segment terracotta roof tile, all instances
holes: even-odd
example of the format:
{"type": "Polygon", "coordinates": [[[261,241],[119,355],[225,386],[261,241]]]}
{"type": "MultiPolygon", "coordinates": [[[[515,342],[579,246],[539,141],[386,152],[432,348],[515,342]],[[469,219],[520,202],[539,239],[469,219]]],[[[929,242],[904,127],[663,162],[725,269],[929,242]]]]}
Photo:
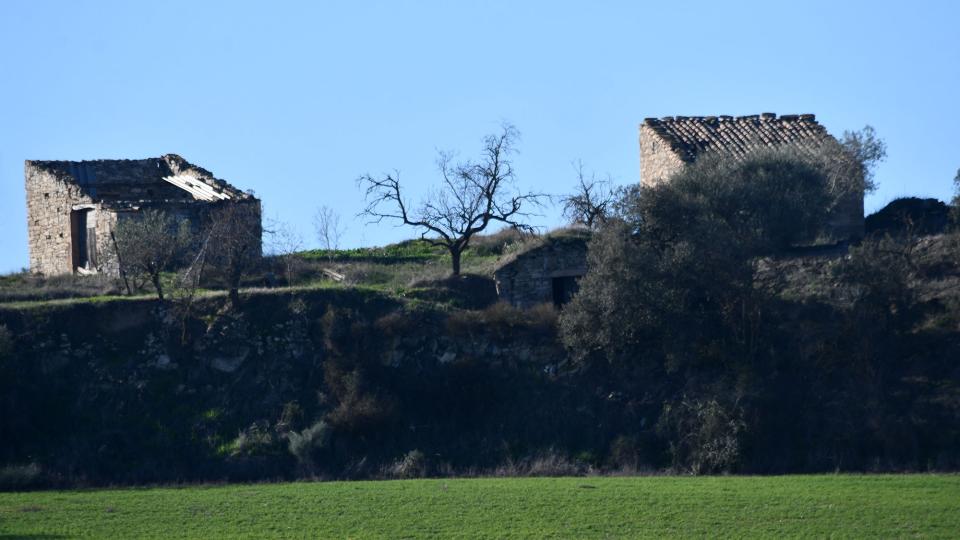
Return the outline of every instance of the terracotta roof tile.
{"type": "Polygon", "coordinates": [[[741,158],[755,149],[790,144],[812,149],[819,146],[825,138],[830,137],[823,126],[818,123],[813,114],[785,115],[778,116],[773,113],[734,117],[725,115],[714,116],[647,118],[643,123],[664,139],[683,161],[692,162],[701,154],[708,151],[718,151],[741,158]]]}

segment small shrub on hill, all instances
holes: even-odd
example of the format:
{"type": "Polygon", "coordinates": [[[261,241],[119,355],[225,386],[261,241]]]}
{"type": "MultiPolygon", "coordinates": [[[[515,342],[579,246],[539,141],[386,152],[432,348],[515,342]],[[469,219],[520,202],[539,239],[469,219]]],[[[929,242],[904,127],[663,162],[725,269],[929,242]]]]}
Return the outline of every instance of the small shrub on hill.
{"type": "Polygon", "coordinates": [[[41,487],[46,481],[45,476],[41,467],[34,463],[23,465],[8,465],[0,467],[0,491],[11,491],[22,490],[41,487]]]}
{"type": "Polygon", "coordinates": [[[406,479],[413,478],[422,478],[428,476],[429,472],[429,463],[427,457],[422,451],[416,449],[409,452],[401,458],[388,467],[386,472],[389,477],[406,479]]]}
{"type": "Polygon", "coordinates": [[[240,432],[237,437],[230,445],[230,456],[234,458],[243,457],[256,457],[276,454],[278,450],[278,439],[270,428],[266,422],[255,422],[240,432]]]}
{"type": "Polygon", "coordinates": [[[724,406],[715,399],[682,399],[666,405],[657,427],[658,431],[669,439],[674,468],[688,471],[694,474],[705,474],[735,471],[740,462],[742,441],[746,426],[742,409],[735,406],[724,406]]]}
{"type": "Polygon", "coordinates": [[[315,452],[325,447],[329,441],[330,435],[330,430],[327,424],[323,421],[319,421],[300,432],[291,432],[287,434],[288,448],[289,452],[293,455],[301,466],[307,468],[312,468],[315,462],[314,457],[315,452]]]}

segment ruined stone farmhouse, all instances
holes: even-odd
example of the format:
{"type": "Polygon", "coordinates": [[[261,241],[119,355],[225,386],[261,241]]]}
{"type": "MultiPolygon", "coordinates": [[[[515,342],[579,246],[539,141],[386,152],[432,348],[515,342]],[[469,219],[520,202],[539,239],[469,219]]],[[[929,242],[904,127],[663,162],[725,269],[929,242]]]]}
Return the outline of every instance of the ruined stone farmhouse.
{"type": "Polygon", "coordinates": [[[112,234],[119,220],[135,219],[141,211],[151,208],[166,211],[180,219],[188,219],[198,233],[209,211],[227,203],[245,204],[250,211],[250,218],[260,222],[260,201],[251,194],[241,191],[202,168],[191,164],[177,155],[169,154],[161,157],[136,160],[52,161],[25,161],[25,176],[30,262],[31,271],[48,275],[76,273],[103,273],[114,274],[118,271],[112,234]]]}
{"type": "MultiPolygon", "coordinates": [[[[814,114],[780,115],[764,113],[750,116],[712,116],[648,118],[640,125],[639,134],[641,165],[641,184],[649,186],[665,181],[701,156],[716,153],[726,158],[741,159],[758,150],[791,145],[803,151],[816,151],[825,144],[837,142],[816,119],[814,114]]],[[[862,237],[864,224],[863,192],[841,201],[825,225],[825,231],[834,241],[862,237]]]]}
{"type": "Polygon", "coordinates": [[[584,228],[572,228],[555,231],[527,243],[524,247],[500,261],[493,272],[499,298],[516,306],[525,308],[544,303],[551,303],[558,307],[568,302],[579,289],[579,280],[587,271],[587,245],[591,232],[584,228]]]}
{"type": "MultiPolygon", "coordinates": [[[[816,153],[826,144],[838,143],[811,114],[780,115],[766,113],[749,116],[714,116],[647,118],[640,126],[641,185],[652,186],[665,181],[702,156],[715,154],[725,159],[742,160],[754,152],[764,149],[791,146],[805,153],[816,153]]],[[[500,299],[525,308],[542,303],[565,304],[578,289],[578,281],[586,272],[587,233],[570,235],[569,230],[565,234],[550,235],[501,261],[493,274],[500,299]]],[[[864,229],[863,192],[857,193],[838,204],[824,225],[825,239],[834,242],[862,237],[864,229]]]]}

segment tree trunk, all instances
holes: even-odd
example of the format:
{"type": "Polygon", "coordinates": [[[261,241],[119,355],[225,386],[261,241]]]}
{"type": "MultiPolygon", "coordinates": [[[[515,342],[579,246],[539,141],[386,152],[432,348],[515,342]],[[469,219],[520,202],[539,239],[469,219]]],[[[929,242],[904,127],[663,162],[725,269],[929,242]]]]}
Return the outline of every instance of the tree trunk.
{"type": "Polygon", "coordinates": [[[239,309],[240,305],[239,288],[242,275],[242,272],[236,265],[231,272],[229,283],[229,292],[228,294],[230,302],[234,309],[239,309]]]}
{"type": "Polygon", "coordinates": [[[459,276],[461,267],[461,250],[457,248],[450,248],[449,250],[451,254],[452,262],[452,276],[459,276]]]}
{"type": "Polygon", "coordinates": [[[151,279],[154,286],[158,295],[159,300],[163,301],[164,299],[160,277],[160,273],[155,273],[151,275],[151,279]]]}
{"type": "Polygon", "coordinates": [[[133,295],[132,290],[128,280],[125,267],[123,263],[119,247],[117,243],[115,233],[110,230],[110,234],[117,260],[118,270],[126,289],[128,295],[133,295]]]}

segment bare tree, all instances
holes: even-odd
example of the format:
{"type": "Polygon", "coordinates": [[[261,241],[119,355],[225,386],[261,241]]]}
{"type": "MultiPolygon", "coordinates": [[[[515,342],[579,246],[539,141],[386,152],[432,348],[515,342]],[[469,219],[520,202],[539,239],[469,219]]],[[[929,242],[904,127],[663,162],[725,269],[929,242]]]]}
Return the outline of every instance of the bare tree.
{"type": "Polygon", "coordinates": [[[176,264],[182,261],[189,249],[191,240],[190,225],[187,220],[179,220],[167,213],[152,209],[146,209],[139,215],[121,218],[118,222],[114,234],[114,241],[120,266],[121,275],[148,280],[152,283],[160,300],[165,300],[161,277],[162,272],[173,269],[176,264]]]}
{"type": "Polygon", "coordinates": [[[313,220],[314,228],[322,249],[324,249],[332,259],[333,252],[339,249],[341,238],[345,232],[345,226],[341,221],[341,215],[331,208],[325,205],[318,208],[314,215],[313,220]]]}
{"type": "Polygon", "coordinates": [[[262,229],[258,213],[253,205],[244,203],[224,201],[211,212],[209,228],[210,240],[207,256],[209,262],[226,281],[230,301],[234,308],[240,307],[239,288],[243,275],[259,262],[262,253],[261,240],[262,229]]]}
{"type": "Polygon", "coordinates": [[[300,259],[297,254],[303,249],[303,237],[293,226],[288,223],[275,219],[269,219],[263,232],[268,236],[267,247],[267,253],[275,258],[282,264],[285,278],[288,285],[292,283],[297,270],[300,259]]]}
{"type": "Polygon", "coordinates": [[[211,238],[210,230],[205,230],[197,248],[190,258],[188,263],[176,273],[170,291],[170,301],[173,315],[179,320],[181,327],[181,343],[185,344],[188,340],[188,322],[193,315],[195,304],[200,292],[200,282],[205,266],[211,238]]]}
{"type": "Polygon", "coordinates": [[[513,126],[505,124],[499,134],[485,136],[483,143],[482,158],[477,162],[454,162],[450,153],[440,153],[438,164],[442,179],[440,185],[414,210],[403,197],[398,171],[380,178],[364,175],[358,179],[358,184],[365,189],[367,205],[361,215],[369,216],[374,224],[386,219],[399,220],[404,224],[421,230],[421,238],[432,245],[445,247],[451,255],[453,275],[460,275],[462,254],[469,246],[474,235],[482,231],[492,222],[504,223],[522,231],[534,232],[534,228],[523,221],[532,215],[524,210],[531,205],[539,206],[545,195],[529,192],[521,193],[514,188],[515,176],[510,157],[519,134],[513,126]]]}
{"type": "Polygon", "coordinates": [[[574,224],[582,224],[592,229],[601,226],[606,220],[609,215],[616,200],[616,194],[612,187],[612,180],[608,174],[606,178],[598,179],[595,172],[591,172],[588,178],[585,173],[582,161],[579,160],[573,164],[577,174],[578,183],[574,193],[561,197],[564,217],[574,224]]]}

